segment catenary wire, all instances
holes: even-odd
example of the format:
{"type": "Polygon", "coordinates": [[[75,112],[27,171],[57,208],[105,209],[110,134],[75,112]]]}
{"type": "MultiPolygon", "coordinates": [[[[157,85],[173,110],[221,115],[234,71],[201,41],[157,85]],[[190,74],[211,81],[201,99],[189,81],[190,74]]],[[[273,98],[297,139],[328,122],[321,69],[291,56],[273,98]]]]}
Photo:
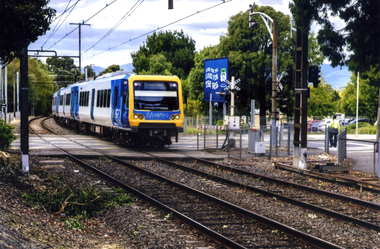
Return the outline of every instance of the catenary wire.
{"type": "Polygon", "coordinates": [[[96,56],[108,51],[116,48],[130,42],[145,36],[152,33],[156,31],[167,27],[176,23],[184,20],[193,16],[211,9],[219,6],[225,3],[227,3],[232,1],[234,0],[224,0],[220,3],[215,5],[194,13],[182,18],[170,23],[156,29],[150,31],[134,38],[129,39],[131,40],[126,41],[102,51],[89,57],[83,60],[89,59],[96,56]]]}
{"type": "Polygon", "coordinates": [[[127,12],[109,31],[93,45],[82,53],[82,55],[87,52],[92,48],[94,47],[104,39],[108,36],[130,16],[144,1],[145,0],[138,0],[131,9],[127,11],[127,12]]]}
{"type": "MultiPolygon", "coordinates": [[[[60,24],[60,22],[63,16],[64,15],[60,15],[61,17],[61,18],[57,23],[53,30],[50,34],[49,36],[41,47],[41,48],[49,41],[62,25],[70,15],[80,0],[77,1],[77,2],[73,4],[70,8],[71,9],[67,16],[64,19],[60,24]],[[58,29],[57,27],[58,25],[58,29]]],[[[71,0],[70,1],[67,6],[64,12],[62,13],[65,13],[68,9],[69,3],[70,5],[71,0]]]]}
{"type": "MultiPolygon", "coordinates": [[[[106,4],[106,6],[101,9],[96,13],[86,20],[84,22],[83,20],[83,24],[87,22],[93,18],[105,9],[117,1],[118,0],[113,0],[115,1],[110,2],[112,3],[106,4]]],[[[61,41],[69,35],[79,28],[79,24],[77,27],[72,30],[59,40],[56,42],[50,47],[48,48],[50,49],[61,41]]]]}

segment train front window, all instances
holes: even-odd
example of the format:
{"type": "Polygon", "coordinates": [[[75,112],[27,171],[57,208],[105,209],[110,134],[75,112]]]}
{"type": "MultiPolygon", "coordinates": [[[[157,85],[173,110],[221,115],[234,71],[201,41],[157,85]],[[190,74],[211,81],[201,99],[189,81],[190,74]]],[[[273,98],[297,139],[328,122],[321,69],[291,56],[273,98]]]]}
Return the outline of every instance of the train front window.
{"type": "Polygon", "coordinates": [[[134,84],[134,109],[157,111],[168,110],[179,110],[178,95],[178,84],[175,82],[149,82],[136,81],[134,84]]]}

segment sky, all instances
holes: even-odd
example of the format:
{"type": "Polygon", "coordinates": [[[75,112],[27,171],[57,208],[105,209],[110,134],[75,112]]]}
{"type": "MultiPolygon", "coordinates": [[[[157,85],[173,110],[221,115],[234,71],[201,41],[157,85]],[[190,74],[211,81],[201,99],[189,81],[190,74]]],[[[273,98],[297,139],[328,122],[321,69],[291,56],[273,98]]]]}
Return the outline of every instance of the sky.
{"type": "MultiPolygon", "coordinates": [[[[290,0],[177,0],[173,0],[174,9],[168,10],[168,0],[50,0],[49,6],[57,11],[55,21],[50,25],[50,29],[45,35],[40,37],[36,42],[29,45],[29,50],[55,50],[59,56],[79,56],[79,23],[90,24],[90,26],[81,24],[81,45],[82,67],[89,65],[99,66],[105,68],[113,64],[122,65],[132,63],[131,53],[138,50],[139,48],[154,31],[181,30],[196,42],[196,50],[200,51],[205,47],[218,44],[220,36],[227,33],[228,22],[230,17],[240,12],[244,12],[249,9],[250,4],[271,6],[277,11],[290,15],[289,4],[290,0]],[[67,6],[74,6],[63,14],[67,6]]],[[[310,29],[314,32],[319,28],[314,24],[310,29]]],[[[74,58],[74,62],[78,67],[79,63],[78,58],[74,58]]],[[[341,26],[337,21],[337,29],[341,26]]],[[[47,53],[44,55],[52,55],[47,53]]]]}
{"type": "MultiPolygon", "coordinates": [[[[168,0],[106,0],[70,0],[50,0],[49,6],[57,11],[57,17],[62,14],[69,2],[70,6],[77,3],[69,16],[69,11],[50,25],[50,31],[29,46],[29,50],[38,50],[42,48],[46,50],[55,50],[60,55],[79,56],[79,32],[78,25],[70,25],[70,23],[86,23],[92,26],[81,25],[81,37],[82,67],[92,64],[106,68],[113,64],[123,64],[132,63],[131,52],[137,51],[147,38],[146,34],[151,35],[153,31],[174,30],[182,31],[196,41],[196,50],[200,51],[206,46],[218,44],[220,36],[227,33],[228,21],[230,17],[240,12],[245,12],[254,1],[259,5],[269,5],[278,11],[291,15],[288,6],[290,0],[225,0],[225,4],[220,0],[174,0],[174,9],[168,10],[168,0]],[[110,35],[106,34],[125,16],[124,20],[110,35]],[[57,25],[61,27],[51,36],[52,32],[57,25]],[[103,36],[105,38],[98,43],[103,36]],[[103,8],[105,9],[99,12],[103,8]]],[[[74,59],[78,66],[78,59],[74,59]]]]}

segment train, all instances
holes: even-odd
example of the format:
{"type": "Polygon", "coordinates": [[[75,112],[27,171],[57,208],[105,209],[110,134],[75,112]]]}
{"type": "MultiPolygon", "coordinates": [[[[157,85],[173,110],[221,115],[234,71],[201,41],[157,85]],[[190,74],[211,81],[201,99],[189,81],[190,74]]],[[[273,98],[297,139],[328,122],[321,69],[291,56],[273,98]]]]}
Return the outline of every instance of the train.
{"type": "Polygon", "coordinates": [[[148,145],[156,147],[161,147],[172,144],[172,137],[178,143],[178,134],[183,132],[183,123],[184,117],[181,80],[176,76],[154,75],[138,75],[132,72],[119,71],[100,76],[93,80],[75,83],[60,89],[52,95],[52,116],[60,123],[73,128],[84,133],[97,133],[112,136],[113,141],[130,146],[143,146],[148,145]]]}

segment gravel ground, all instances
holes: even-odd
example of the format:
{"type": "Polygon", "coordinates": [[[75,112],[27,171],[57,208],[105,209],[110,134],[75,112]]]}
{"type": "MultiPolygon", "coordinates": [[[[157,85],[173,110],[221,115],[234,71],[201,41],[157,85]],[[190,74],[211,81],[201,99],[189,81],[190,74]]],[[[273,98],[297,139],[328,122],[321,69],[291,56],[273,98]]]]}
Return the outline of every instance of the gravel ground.
{"type": "MultiPolygon", "coordinates": [[[[58,166],[44,167],[40,161],[53,160],[63,160],[55,158],[48,158],[30,157],[30,176],[17,173],[20,161],[20,154],[10,154],[13,167],[9,167],[0,162],[0,249],[7,248],[221,248],[219,245],[202,236],[197,232],[192,230],[175,220],[166,218],[168,215],[140,200],[135,199],[135,204],[113,209],[102,215],[88,220],[82,224],[85,229],[69,229],[61,219],[63,214],[59,215],[45,212],[42,208],[37,206],[21,197],[27,188],[43,188],[47,181],[47,175],[59,177],[66,180],[62,183],[79,187],[84,184],[98,182],[99,178],[90,172],[83,174],[72,173],[79,168],[68,160],[58,166]]],[[[45,122],[52,130],[65,135],[74,135],[74,132],[57,125],[52,118],[45,122]]],[[[12,125],[16,127],[13,133],[20,134],[19,122],[13,121],[12,125]]]]}
{"type": "MultiPolygon", "coordinates": [[[[202,247],[219,248],[219,246],[173,220],[164,218],[168,215],[161,212],[138,200],[134,206],[124,206],[118,209],[112,210],[101,216],[87,220],[84,225],[86,229],[69,230],[57,215],[48,213],[21,198],[22,194],[29,185],[43,187],[46,174],[61,176],[68,175],[66,184],[82,184],[86,182],[98,182],[98,178],[91,174],[73,174],[75,166],[66,159],[63,168],[57,167],[33,171],[41,168],[41,158],[31,156],[30,161],[31,173],[30,177],[10,177],[14,170],[0,165],[0,249],[5,248],[193,248],[202,247]],[[193,241],[201,241],[197,243],[193,241]]],[[[326,217],[318,217],[317,221],[313,219],[303,225],[305,230],[312,229],[323,236],[322,232],[338,241],[342,241],[343,245],[353,249],[354,244],[366,248],[379,248],[379,244],[369,244],[369,241],[379,241],[379,232],[369,232],[363,235],[361,240],[349,238],[351,234],[361,233],[357,228],[348,224],[342,225],[338,232],[345,235],[348,239],[337,236],[333,231],[326,231],[326,217]],[[359,245],[358,241],[363,241],[363,245],[359,245]]],[[[254,162],[257,166],[253,167],[261,172],[265,172],[270,175],[277,171],[273,169],[271,161],[265,160],[259,160],[254,162]]],[[[249,203],[245,200],[248,196],[243,191],[230,199],[239,201],[247,207],[265,209],[268,201],[261,205],[249,203]]],[[[278,212],[274,213],[279,219],[292,220],[293,215],[300,215],[296,212],[289,212],[289,207],[278,205],[278,212]]],[[[75,134],[74,132],[56,125],[53,119],[49,119],[46,123],[61,134],[75,134]]],[[[16,166],[20,161],[19,155],[15,154],[11,157],[16,166]]],[[[19,135],[19,127],[17,123],[12,123],[16,126],[15,133],[19,135]]],[[[296,179],[298,175],[292,174],[291,177],[296,179]]],[[[205,184],[204,188],[211,188],[205,184]]],[[[226,194],[222,192],[221,197],[226,194]]],[[[234,163],[230,161],[226,163],[234,163]]]]}

